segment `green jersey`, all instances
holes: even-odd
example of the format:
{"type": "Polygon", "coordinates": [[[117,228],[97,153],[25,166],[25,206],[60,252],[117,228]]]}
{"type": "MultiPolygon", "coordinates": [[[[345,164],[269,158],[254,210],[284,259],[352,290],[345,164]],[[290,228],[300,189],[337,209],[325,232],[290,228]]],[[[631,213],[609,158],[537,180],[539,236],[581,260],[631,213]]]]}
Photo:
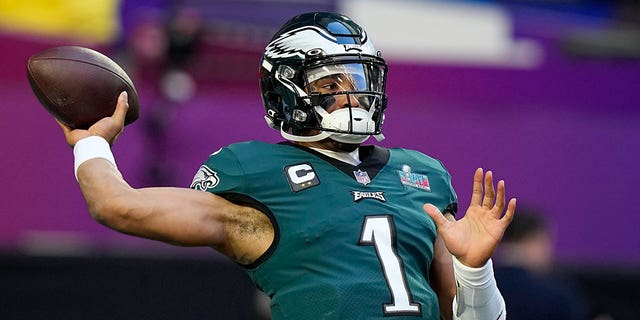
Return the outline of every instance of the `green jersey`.
{"type": "Polygon", "coordinates": [[[353,166],[291,143],[270,144],[252,141],[230,145],[211,155],[198,172],[191,187],[220,195],[234,202],[253,206],[268,215],[274,226],[275,240],[266,253],[253,264],[245,266],[250,276],[258,287],[271,297],[272,319],[381,319],[389,317],[400,319],[439,319],[438,299],[429,283],[428,273],[433,257],[433,246],[436,236],[435,224],[422,208],[424,203],[432,203],[442,211],[455,213],[457,201],[448,173],[439,161],[413,150],[363,146],[359,148],[361,165],[353,166]]]}

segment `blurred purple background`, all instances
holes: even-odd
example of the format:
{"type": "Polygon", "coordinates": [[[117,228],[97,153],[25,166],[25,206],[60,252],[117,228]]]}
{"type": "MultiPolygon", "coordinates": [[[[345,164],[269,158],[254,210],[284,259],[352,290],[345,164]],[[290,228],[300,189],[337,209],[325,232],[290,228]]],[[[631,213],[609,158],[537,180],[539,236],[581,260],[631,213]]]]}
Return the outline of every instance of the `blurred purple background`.
{"type": "MultiPolygon", "coordinates": [[[[557,260],[567,264],[640,266],[639,198],[640,170],[636,170],[640,146],[640,61],[633,51],[608,50],[598,40],[578,42],[578,32],[591,31],[597,35],[616,27],[618,15],[613,4],[560,8],[512,5],[505,7],[513,23],[512,37],[534,40],[543,55],[538,65],[526,68],[389,59],[388,85],[389,105],[384,131],[387,138],[381,145],[415,148],[442,160],[453,176],[462,209],[468,204],[473,171],[477,166],[494,171],[496,177],[506,180],[508,195],[517,197],[519,205],[536,207],[552,220],[557,230],[557,260]]],[[[118,166],[134,187],[162,184],[187,187],[200,164],[212,152],[229,143],[251,139],[280,142],[279,134],[265,126],[257,81],[257,67],[261,52],[273,31],[288,18],[298,12],[333,9],[335,5],[311,1],[294,5],[276,1],[221,1],[189,13],[200,18],[205,34],[190,64],[177,65],[195,82],[174,80],[173,85],[193,83],[169,99],[158,80],[167,75],[167,60],[141,59],[142,39],[165,27],[170,16],[170,1],[124,1],[121,7],[123,34],[114,44],[92,45],[123,65],[135,81],[141,100],[141,119],[127,128],[114,148],[118,166]]],[[[3,249],[28,252],[56,248],[63,250],[170,250],[167,246],[114,233],[90,219],[73,175],[73,157],[57,125],[34,98],[25,76],[25,63],[31,54],[52,46],[80,43],[72,39],[39,37],[0,31],[0,100],[3,104],[0,125],[6,133],[1,145],[2,206],[0,212],[0,239],[3,249]]],[[[187,5],[198,5],[199,1],[185,1],[187,5]]]]}

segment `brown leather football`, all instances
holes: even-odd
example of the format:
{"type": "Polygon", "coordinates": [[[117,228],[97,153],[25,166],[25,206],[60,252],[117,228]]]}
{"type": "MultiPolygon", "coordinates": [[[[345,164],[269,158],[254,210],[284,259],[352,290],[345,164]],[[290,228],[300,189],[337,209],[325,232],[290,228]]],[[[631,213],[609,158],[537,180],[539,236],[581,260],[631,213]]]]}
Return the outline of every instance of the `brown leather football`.
{"type": "Polygon", "coordinates": [[[29,58],[27,66],[28,79],[36,96],[45,109],[60,121],[72,128],[86,129],[99,120],[112,115],[115,110],[118,96],[123,91],[127,91],[129,107],[124,124],[129,124],[135,121],[139,115],[139,103],[138,96],[132,81],[125,71],[116,63],[105,55],[89,48],[74,46],[62,46],[45,50],[35,54],[29,58]]]}

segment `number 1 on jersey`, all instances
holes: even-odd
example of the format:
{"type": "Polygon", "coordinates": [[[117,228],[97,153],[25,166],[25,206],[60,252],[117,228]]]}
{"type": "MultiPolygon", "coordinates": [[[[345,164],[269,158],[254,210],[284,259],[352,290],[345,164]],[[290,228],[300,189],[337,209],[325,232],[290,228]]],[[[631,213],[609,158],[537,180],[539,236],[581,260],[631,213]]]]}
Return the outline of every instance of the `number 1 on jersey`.
{"type": "Polygon", "coordinates": [[[398,255],[395,245],[396,241],[396,231],[392,216],[366,216],[363,225],[358,245],[371,245],[375,247],[378,258],[389,289],[392,296],[392,302],[383,304],[385,315],[417,315],[421,314],[421,305],[413,302],[407,283],[402,264],[402,261],[398,255]]]}

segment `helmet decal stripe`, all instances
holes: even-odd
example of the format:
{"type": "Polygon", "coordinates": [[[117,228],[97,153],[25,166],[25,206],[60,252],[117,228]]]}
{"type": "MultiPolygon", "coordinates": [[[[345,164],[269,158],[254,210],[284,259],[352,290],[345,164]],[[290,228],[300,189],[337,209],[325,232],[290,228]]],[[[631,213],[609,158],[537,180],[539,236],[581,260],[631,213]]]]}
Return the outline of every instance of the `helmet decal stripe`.
{"type": "MultiPolygon", "coordinates": [[[[306,26],[284,33],[274,40],[266,47],[265,53],[265,57],[272,58],[285,58],[297,56],[303,58],[306,52],[315,48],[323,48],[327,50],[327,54],[333,54],[344,53],[344,47],[336,46],[338,39],[323,29],[313,26],[306,26]],[[332,48],[336,52],[331,52],[332,48]]],[[[366,41],[366,36],[363,32],[362,39],[364,51],[375,55],[376,50],[369,41],[366,41]]],[[[349,44],[350,48],[358,45],[349,44]]]]}

